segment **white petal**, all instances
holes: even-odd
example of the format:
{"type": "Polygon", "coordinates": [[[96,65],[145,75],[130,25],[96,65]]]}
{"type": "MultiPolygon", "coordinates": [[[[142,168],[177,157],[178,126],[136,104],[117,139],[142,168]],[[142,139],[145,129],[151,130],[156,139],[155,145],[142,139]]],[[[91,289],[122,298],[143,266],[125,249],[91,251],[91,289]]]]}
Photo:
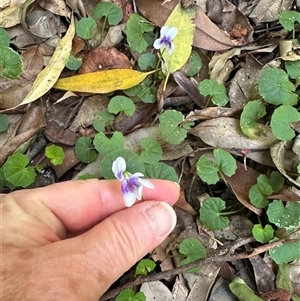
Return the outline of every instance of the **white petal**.
{"type": "Polygon", "coordinates": [[[169,54],[171,55],[173,52],[175,48],[175,47],[174,43],[171,43],[171,46],[168,50],[169,54]]]}
{"type": "Polygon", "coordinates": [[[144,174],[139,172],[134,173],[132,176],[137,177],[144,177],[144,174]]]}
{"type": "Polygon", "coordinates": [[[158,40],[157,38],[154,42],[153,47],[156,49],[160,49],[162,47],[162,43],[160,37],[158,40]]]}
{"type": "Polygon", "coordinates": [[[169,27],[167,26],[163,26],[160,31],[160,38],[165,37],[167,36],[169,31],[169,27]]]}
{"type": "Polygon", "coordinates": [[[126,169],[126,163],[124,159],[125,158],[119,157],[113,162],[112,166],[112,170],[115,176],[118,180],[122,181],[124,180],[123,173],[126,169]]]}
{"type": "Polygon", "coordinates": [[[148,180],[139,178],[139,183],[146,187],[147,188],[154,189],[154,185],[148,180]]]}
{"type": "Polygon", "coordinates": [[[136,194],[131,192],[126,192],[128,193],[123,194],[124,202],[126,207],[130,207],[135,203],[137,196],[136,194]]]}
{"type": "Polygon", "coordinates": [[[143,186],[139,186],[137,190],[136,196],[138,200],[141,200],[142,198],[142,192],[143,186]]]}
{"type": "Polygon", "coordinates": [[[171,40],[173,40],[177,34],[178,33],[178,29],[175,27],[173,27],[169,29],[167,33],[167,37],[171,40]]]}

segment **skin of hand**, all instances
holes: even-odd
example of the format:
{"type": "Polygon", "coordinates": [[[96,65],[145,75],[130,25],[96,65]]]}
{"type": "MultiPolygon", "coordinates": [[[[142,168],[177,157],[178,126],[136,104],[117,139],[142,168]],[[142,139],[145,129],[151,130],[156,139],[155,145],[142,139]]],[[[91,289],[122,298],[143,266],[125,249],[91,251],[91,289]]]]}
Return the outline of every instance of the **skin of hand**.
{"type": "Polygon", "coordinates": [[[2,219],[1,224],[1,300],[5,301],[12,300],[74,300],[96,300],[126,271],[139,260],[162,242],[174,228],[176,223],[176,216],[171,206],[176,202],[179,196],[179,184],[164,180],[150,180],[154,185],[154,189],[143,188],[143,200],[129,208],[125,208],[119,180],[92,180],[64,182],[37,189],[16,191],[6,195],[0,195],[1,215],[2,219]]]}

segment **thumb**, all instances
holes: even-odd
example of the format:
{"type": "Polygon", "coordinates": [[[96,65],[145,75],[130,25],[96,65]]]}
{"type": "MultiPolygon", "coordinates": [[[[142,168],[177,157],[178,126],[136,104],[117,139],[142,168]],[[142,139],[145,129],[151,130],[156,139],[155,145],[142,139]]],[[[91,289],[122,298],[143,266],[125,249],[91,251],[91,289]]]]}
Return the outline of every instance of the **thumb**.
{"type": "Polygon", "coordinates": [[[69,245],[72,249],[72,253],[76,252],[79,256],[75,256],[83,264],[72,266],[77,271],[72,271],[72,275],[82,275],[81,279],[76,279],[76,283],[81,286],[80,290],[85,297],[84,300],[97,300],[110,286],[115,281],[126,271],[139,260],[162,242],[174,228],[176,224],[176,215],[171,206],[164,202],[152,201],[145,201],[118,212],[112,215],[86,233],[75,238],[71,239],[73,246],[69,245]],[[83,271],[77,270],[82,269],[83,271]]]}

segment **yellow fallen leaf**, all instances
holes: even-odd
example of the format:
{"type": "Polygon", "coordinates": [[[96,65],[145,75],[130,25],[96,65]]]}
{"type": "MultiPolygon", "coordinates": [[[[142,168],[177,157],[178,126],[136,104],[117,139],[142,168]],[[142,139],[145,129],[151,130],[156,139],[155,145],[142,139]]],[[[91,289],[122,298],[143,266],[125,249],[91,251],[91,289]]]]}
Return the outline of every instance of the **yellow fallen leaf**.
{"type": "Polygon", "coordinates": [[[35,80],[31,89],[25,98],[18,106],[30,103],[42,96],[49,91],[57,80],[65,66],[70,54],[72,45],[72,40],[75,34],[75,30],[74,17],[72,16],[71,22],[67,32],[65,36],[61,40],[57,46],[55,51],[52,56],[48,64],[38,75],[35,80]]]}
{"type": "Polygon", "coordinates": [[[55,83],[54,88],[65,90],[68,90],[76,92],[99,93],[107,93],[118,90],[122,90],[130,88],[138,84],[146,78],[147,76],[156,70],[145,73],[130,69],[112,69],[112,70],[93,72],[60,79],[55,83]]]}

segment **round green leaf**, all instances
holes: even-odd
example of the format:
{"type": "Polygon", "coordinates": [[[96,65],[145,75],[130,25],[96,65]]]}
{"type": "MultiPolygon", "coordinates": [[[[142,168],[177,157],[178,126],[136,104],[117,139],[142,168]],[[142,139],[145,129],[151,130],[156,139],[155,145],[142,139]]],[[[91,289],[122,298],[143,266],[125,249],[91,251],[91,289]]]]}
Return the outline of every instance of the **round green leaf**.
{"type": "Polygon", "coordinates": [[[19,54],[8,46],[1,46],[0,44],[0,76],[4,78],[10,79],[14,79],[18,78],[21,74],[23,70],[23,63],[19,54]]]}
{"type": "Polygon", "coordinates": [[[140,144],[143,150],[141,151],[140,156],[141,160],[145,163],[151,164],[155,163],[159,161],[163,153],[161,146],[155,139],[151,137],[149,137],[141,139],[140,144]]]}
{"type": "Polygon", "coordinates": [[[199,159],[196,165],[198,175],[201,179],[203,181],[210,185],[212,184],[216,184],[219,180],[218,170],[219,172],[219,170],[215,163],[211,160],[210,160],[204,155],[202,155],[199,159]]]}
{"type": "Polygon", "coordinates": [[[202,61],[200,56],[194,51],[192,51],[192,52],[189,59],[189,69],[187,73],[187,76],[193,76],[199,73],[199,72],[202,67],[202,61]]]}
{"type": "Polygon", "coordinates": [[[234,174],[237,168],[236,161],[232,155],[228,152],[223,150],[224,149],[215,149],[214,152],[213,152],[216,159],[216,162],[218,166],[220,172],[221,172],[230,177],[234,174]]]}
{"type": "Polygon", "coordinates": [[[59,165],[63,163],[65,156],[63,149],[61,147],[54,145],[50,145],[52,146],[47,146],[45,150],[45,156],[50,159],[51,163],[54,165],[59,165]]]}
{"type": "Polygon", "coordinates": [[[287,30],[291,31],[294,30],[295,22],[296,22],[300,23],[300,13],[296,11],[291,11],[287,10],[280,13],[279,17],[279,21],[283,27],[287,30]]]}
{"type": "Polygon", "coordinates": [[[295,137],[295,133],[293,129],[289,126],[291,122],[296,122],[300,121],[300,114],[297,110],[297,109],[288,105],[282,105],[275,110],[271,118],[271,124],[272,131],[276,137],[277,138],[283,141],[287,141],[292,139],[295,137]]]}
{"type": "Polygon", "coordinates": [[[158,163],[150,164],[145,164],[145,175],[149,178],[158,179],[162,179],[169,180],[174,182],[178,182],[178,177],[173,167],[169,166],[166,164],[162,162],[156,162],[158,163]]]}
{"type": "Polygon", "coordinates": [[[76,58],[74,55],[70,54],[70,55],[67,62],[66,66],[69,70],[73,70],[73,71],[77,70],[81,67],[82,63],[82,58],[76,58]]]}
{"type": "Polygon", "coordinates": [[[105,155],[103,159],[100,164],[100,174],[106,179],[114,179],[115,177],[113,172],[112,171],[112,165],[115,160],[119,157],[123,157],[126,163],[126,170],[131,173],[140,172],[144,174],[145,174],[145,170],[144,165],[141,161],[139,156],[135,153],[133,151],[125,150],[116,150],[106,155],[105,155]]]}
{"type": "Polygon", "coordinates": [[[213,103],[218,106],[225,106],[228,102],[229,100],[226,89],[224,85],[219,83],[215,80],[206,79],[201,82],[200,81],[199,87],[198,87],[201,94],[206,97],[206,96],[210,96],[213,103]]]}
{"type": "Polygon", "coordinates": [[[151,272],[155,269],[156,265],[156,264],[153,260],[147,259],[142,259],[138,264],[136,267],[135,274],[136,275],[144,275],[144,276],[151,272]]]}
{"type": "Polygon", "coordinates": [[[76,32],[78,36],[84,39],[91,39],[92,37],[93,30],[96,29],[97,25],[97,23],[93,19],[86,17],[82,18],[81,18],[76,25],[76,32]]]}
{"type": "Polygon", "coordinates": [[[131,99],[124,96],[114,96],[110,101],[108,105],[108,110],[110,113],[117,114],[120,112],[124,112],[127,116],[132,116],[135,110],[135,105],[131,99]]]}
{"type": "Polygon", "coordinates": [[[158,57],[155,55],[151,53],[145,53],[141,55],[138,60],[138,65],[141,69],[142,71],[146,71],[150,68],[155,69],[157,65],[158,61],[158,57]]]}
{"type": "Polygon", "coordinates": [[[256,184],[252,186],[249,191],[249,197],[251,204],[258,208],[264,208],[268,206],[269,202],[268,198],[266,196],[270,195],[268,194],[263,194],[266,192],[265,189],[268,189],[269,185],[266,184],[262,185],[260,185],[256,184]],[[262,192],[260,189],[261,186],[262,192]]]}
{"type": "Polygon", "coordinates": [[[262,243],[266,243],[270,241],[274,236],[274,230],[271,225],[269,225],[267,224],[264,229],[261,224],[256,224],[252,229],[252,233],[254,238],[258,241],[262,243]]]}
{"type": "Polygon", "coordinates": [[[180,253],[186,256],[186,259],[182,260],[179,265],[184,265],[205,257],[206,257],[206,250],[202,243],[198,240],[194,238],[188,238],[186,239],[185,239],[180,243],[179,250],[180,253]]]}
{"type": "Polygon", "coordinates": [[[125,139],[122,133],[117,131],[115,131],[111,138],[106,137],[106,135],[102,132],[95,135],[93,142],[94,145],[96,149],[100,154],[105,155],[115,150],[123,150],[124,148],[125,143],[125,139]]]}
{"type": "Polygon", "coordinates": [[[171,144],[178,144],[182,142],[186,137],[189,129],[192,125],[194,123],[188,123],[181,127],[180,125],[183,121],[184,120],[184,116],[181,112],[174,110],[167,110],[160,115],[159,120],[160,121],[159,125],[159,129],[164,140],[171,144]]]}
{"type": "Polygon", "coordinates": [[[93,122],[93,126],[96,131],[101,132],[105,130],[105,126],[114,120],[114,115],[108,112],[109,111],[105,109],[98,113],[97,114],[93,122]]]}
{"type": "Polygon", "coordinates": [[[297,104],[298,100],[298,96],[295,92],[295,87],[293,83],[289,81],[288,74],[282,70],[273,68],[269,68],[264,70],[261,75],[259,79],[259,92],[262,96],[266,102],[276,105],[287,104],[292,106],[297,104]]]}
{"type": "Polygon", "coordinates": [[[219,230],[223,229],[229,225],[229,220],[227,217],[221,216],[221,211],[225,209],[226,208],[225,203],[223,200],[217,197],[210,197],[205,201],[200,209],[200,219],[204,225],[206,227],[212,230],[219,230]]]}
{"type": "Polygon", "coordinates": [[[244,106],[243,111],[240,118],[240,126],[244,134],[249,137],[253,139],[255,139],[259,137],[262,131],[258,124],[256,122],[266,114],[266,110],[264,105],[259,101],[257,100],[253,100],[255,101],[250,101],[244,106]]]}
{"type": "Polygon", "coordinates": [[[131,49],[134,51],[140,52],[145,51],[149,44],[150,45],[154,40],[154,33],[153,35],[154,26],[150,24],[147,20],[137,14],[131,14],[131,15],[128,20],[126,26],[126,31],[127,41],[131,49]],[[152,39],[153,40],[148,42],[149,38],[149,34],[151,38],[151,33],[153,37],[152,39]]]}
{"type": "Polygon", "coordinates": [[[109,25],[116,25],[122,20],[123,16],[123,14],[122,9],[115,4],[111,2],[99,2],[94,8],[92,12],[92,15],[95,20],[98,20],[104,17],[107,17],[109,25]]]}
{"type": "Polygon", "coordinates": [[[23,187],[23,188],[27,187],[35,181],[36,174],[33,168],[31,167],[26,167],[29,163],[29,158],[25,155],[20,153],[16,153],[10,156],[9,156],[3,167],[4,178],[16,187],[23,187]]]}
{"type": "Polygon", "coordinates": [[[93,147],[91,143],[92,142],[91,138],[87,137],[81,137],[76,141],[75,148],[75,154],[76,156],[81,162],[86,163],[90,163],[95,161],[97,157],[97,155],[96,151],[92,149],[93,147]]]}
{"type": "Polygon", "coordinates": [[[281,264],[291,262],[295,260],[296,259],[300,258],[300,243],[295,242],[291,243],[286,242],[283,246],[278,246],[270,250],[269,253],[270,257],[278,264],[281,264]]]}
{"type": "Polygon", "coordinates": [[[6,30],[4,28],[0,28],[0,46],[9,46],[10,42],[10,37],[6,30]]]}
{"type": "Polygon", "coordinates": [[[299,214],[300,210],[300,203],[296,202],[290,202],[289,206],[284,206],[282,201],[274,200],[273,202],[269,204],[267,212],[268,217],[270,222],[274,224],[278,227],[281,228],[285,228],[289,230],[291,230],[299,228],[300,224],[299,214]]]}
{"type": "Polygon", "coordinates": [[[300,77],[300,60],[295,60],[297,61],[286,61],[285,63],[285,67],[289,76],[293,79],[300,77]]]}
{"type": "Polygon", "coordinates": [[[0,114],[0,133],[6,131],[6,130],[8,127],[9,123],[9,119],[7,114],[0,114]]]}

